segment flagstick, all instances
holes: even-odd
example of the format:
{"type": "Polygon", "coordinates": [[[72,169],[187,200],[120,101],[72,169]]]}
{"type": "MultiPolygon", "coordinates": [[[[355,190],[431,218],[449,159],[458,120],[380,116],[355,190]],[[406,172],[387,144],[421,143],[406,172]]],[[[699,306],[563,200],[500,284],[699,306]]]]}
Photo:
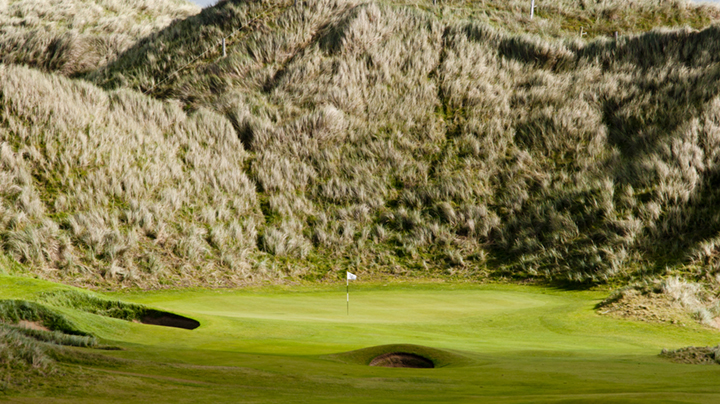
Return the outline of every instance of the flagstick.
{"type": "Polygon", "coordinates": [[[346,275],[346,284],[347,302],[347,315],[349,315],[349,276],[346,275]]]}

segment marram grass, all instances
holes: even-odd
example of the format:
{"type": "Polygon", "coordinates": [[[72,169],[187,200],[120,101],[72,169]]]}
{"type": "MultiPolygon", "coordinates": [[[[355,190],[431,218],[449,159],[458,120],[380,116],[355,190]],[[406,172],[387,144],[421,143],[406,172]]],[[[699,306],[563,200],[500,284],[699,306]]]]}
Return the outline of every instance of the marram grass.
{"type": "Polygon", "coordinates": [[[715,8],[680,2],[637,2],[619,14],[617,2],[541,4],[536,19],[526,21],[521,3],[466,2],[424,3],[319,0],[306,2],[226,1],[148,36],[107,65],[85,76],[96,85],[7,64],[0,69],[0,93],[2,97],[0,231],[4,253],[46,277],[96,286],[238,285],[266,280],[335,278],[345,269],[366,273],[477,278],[496,276],[594,283],[657,275],[678,269],[694,280],[712,281],[716,265],[715,240],[720,229],[716,188],[718,125],[717,25],[715,8]],[[562,20],[597,21],[590,37],[576,38],[562,20]],[[223,35],[228,37],[228,55],[224,59],[212,48],[223,35]],[[617,39],[597,26],[624,26],[617,39]],[[548,31],[530,29],[545,21],[548,31]]]}

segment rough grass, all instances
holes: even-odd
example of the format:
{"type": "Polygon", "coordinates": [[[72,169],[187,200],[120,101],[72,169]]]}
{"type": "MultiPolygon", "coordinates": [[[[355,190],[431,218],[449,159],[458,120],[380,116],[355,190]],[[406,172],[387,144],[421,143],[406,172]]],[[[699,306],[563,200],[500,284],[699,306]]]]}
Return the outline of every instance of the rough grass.
{"type": "Polygon", "coordinates": [[[720,215],[716,183],[719,157],[718,43],[717,8],[674,1],[540,3],[536,18],[529,22],[526,2],[445,2],[434,8],[430,2],[366,2],[318,0],[305,2],[226,1],[144,38],[109,64],[85,76],[100,87],[12,66],[0,69],[2,174],[0,225],[4,252],[46,277],[99,286],[234,285],[265,279],[334,277],[344,269],[365,273],[447,275],[462,278],[502,276],[583,282],[627,281],[633,277],[664,276],[666,267],[682,271],[693,280],[714,284],[720,215]],[[221,58],[218,44],[222,36],[228,37],[228,57],[221,58]],[[581,24],[590,35],[579,39],[574,33],[581,24]]]}
{"type": "MultiPolygon", "coordinates": [[[[265,221],[257,247],[273,255],[305,258],[314,253],[339,259],[355,255],[357,267],[429,266],[466,275],[483,269],[489,260],[520,276],[540,276],[601,281],[623,272],[627,262],[661,255],[679,259],[693,239],[679,244],[677,235],[697,217],[687,190],[712,179],[712,128],[700,129],[701,121],[709,123],[717,83],[701,70],[712,68],[711,52],[700,55],[692,50],[709,47],[716,29],[663,31],[585,42],[567,39],[563,42],[532,36],[517,25],[497,24],[401,3],[315,2],[295,8],[288,3],[226,2],[174,26],[139,45],[95,77],[108,88],[121,85],[183,100],[188,109],[207,104],[229,118],[253,159],[249,172],[259,188],[265,221]],[[224,60],[214,51],[162,83],[157,78],[184,65],[216,38],[259,18],[272,19],[260,31],[235,35],[224,60]],[[203,34],[190,37],[183,25],[203,25],[203,34]],[[158,49],[184,49],[154,61],[158,49]],[[690,135],[688,146],[671,146],[690,135]],[[684,100],[668,95],[679,91],[688,95],[684,100]]],[[[631,32],[643,31],[647,10],[659,11],[655,27],[704,16],[707,25],[717,10],[670,2],[642,3],[629,8],[622,17],[636,22],[631,32]],[[673,9],[685,17],[670,18],[673,9]]],[[[612,10],[619,2],[593,6],[558,5],[567,16],[621,18],[612,10]]],[[[502,7],[487,3],[453,5],[496,15],[502,7]]],[[[502,22],[518,21],[518,15],[502,14],[502,22]]]]}
{"type": "Polygon", "coordinates": [[[255,249],[258,212],[254,185],[243,172],[246,155],[229,122],[215,113],[201,110],[189,117],[176,105],[159,102],[124,89],[108,94],[93,86],[23,68],[4,66],[0,70],[0,91],[4,110],[0,132],[0,152],[2,159],[0,214],[3,248],[17,261],[42,270],[45,276],[72,279],[77,283],[90,284],[109,280],[157,284],[164,282],[208,283],[239,282],[248,277],[248,264],[242,260],[248,249],[255,249]],[[209,259],[223,268],[205,266],[209,259]]]}
{"type": "Polygon", "coordinates": [[[64,316],[40,304],[33,302],[21,300],[0,300],[0,321],[4,323],[16,324],[22,320],[33,322],[38,322],[50,330],[72,335],[87,336],[88,334],[80,330],[70,321],[64,316]]]}
{"type": "Polygon", "coordinates": [[[77,335],[67,334],[61,331],[53,331],[39,330],[9,325],[3,325],[3,327],[8,328],[18,333],[41,342],[64,346],[87,347],[93,347],[97,346],[97,341],[95,337],[86,335],[77,335]]]}
{"type": "Polygon", "coordinates": [[[67,0],[37,1],[31,0],[9,1],[5,0],[0,3],[0,63],[24,64],[48,71],[55,71],[72,77],[92,71],[110,62],[140,39],[165,27],[175,19],[183,19],[199,12],[198,7],[184,0],[149,1],[145,0],[126,1],[110,0],[67,0]]]}
{"type": "MultiPolygon", "coordinates": [[[[74,364],[96,366],[111,366],[118,362],[114,359],[74,348],[89,348],[97,346],[97,340],[92,336],[71,335],[58,331],[46,331],[29,329],[0,323],[0,390],[5,396],[20,391],[29,391],[40,386],[57,383],[68,383],[68,373],[63,367],[70,363],[74,364]]],[[[78,371],[71,371],[70,374],[77,375],[78,371]]]]}
{"type": "MultiPolygon", "coordinates": [[[[35,339],[26,335],[24,332],[4,326],[0,326],[0,366],[2,376],[6,376],[15,371],[36,372],[50,371],[52,367],[52,359],[48,357],[41,343],[35,339]]],[[[1,385],[4,391],[8,386],[7,381],[1,385]]]]}
{"type": "Polygon", "coordinates": [[[83,347],[97,347],[97,341],[95,337],[78,329],[74,324],[63,315],[35,302],[19,300],[0,300],[0,391],[5,393],[16,388],[28,388],[33,382],[29,381],[34,377],[45,377],[57,373],[57,359],[62,358],[63,362],[82,360],[81,354],[66,350],[62,346],[83,347]],[[23,326],[22,321],[38,323],[47,329],[34,329],[23,326]]]}
{"type": "Polygon", "coordinates": [[[141,305],[128,303],[118,300],[108,300],[94,295],[73,290],[62,290],[58,291],[44,292],[38,296],[38,300],[43,303],[58,307],[64,307],[99,315],[129,321],[140,321],[147,312],[147,308],[141,305]]]}
{"type": "Polygon", "coordinates": [[[720,328],[720,323],[717,318],[720,314],[720,303],[712,288],[716,285],[693,282],[689,282],[677,276],[671,276],[665,279],[651,278],[639,281],[615,291],[607,298],[597,306],[601,313],[648,321],[677,323],[682,324],[694,320],[712,328],[720,328]]]}

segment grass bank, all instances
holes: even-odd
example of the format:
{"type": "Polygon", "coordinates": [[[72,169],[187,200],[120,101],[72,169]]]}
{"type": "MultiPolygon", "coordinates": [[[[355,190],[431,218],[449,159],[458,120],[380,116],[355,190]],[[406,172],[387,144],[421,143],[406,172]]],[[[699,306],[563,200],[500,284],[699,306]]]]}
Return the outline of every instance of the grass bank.
{"type": "Polygon", "coordinates": [[[82,286],[121,287],[235,286],[266,281],[336,279],[346,270],[402,276],[542,279],[592,283],[619,282],[678,274],[716,290],[720,199],[715,186],[720,171],[719,136],[718,13],[717,8],[676,1],[539,2],[538,15],[529,21],[526,2],[443,2],[326,0],[269,2],[224,1],[144,37],[104,66],[73,80],[10,64],[0,67],[2,190],[0,197],[0,237],[4,253],[42,276],[82,286]],[[227,57],[220,56],[219,40],[227,36],[227,57]],[[592,35],[580,37],[575,31],[584,25],[592,35]]]}
{"type": "Polygon", "coordinates": [[[660,350],[690,345],[717,345],[718,336],[714,331],[692,324],[685,326],[624,321],[600,316],[592,308],[607,292],[571,291],[529,286],[438,283],[355,283],[352,289],[350,315],[346,314],[344,285],[271,287],[242,290],[182,290],[118,293],[106,297],[157,307],[197,319],[202,326],[192,331],[133,323],[68,309],[63,312],[87,331],[124,349],[104,354],[123,361],[118,366],[93,365],[91,370],[68,364],[62,365],[73,382],[47,381],[45,387],[7,397],[10,402],[27,402],[42,397],[44,402],[109,402],[141,400],[159,402],[467,402],[488,401],[505,403],[586,401],[611,402],[712,402],[720,397],[715,388],[720,378],[717,365],[680,365],[659,357],[660,350]],[[445,362],[437,369],[396,369],[367,367],[357,350],[386,344],[410,344],[429,347],[428,355],[436,355],[445,362]],[[73,376],[93,374],[92,384],[73,376]]]}

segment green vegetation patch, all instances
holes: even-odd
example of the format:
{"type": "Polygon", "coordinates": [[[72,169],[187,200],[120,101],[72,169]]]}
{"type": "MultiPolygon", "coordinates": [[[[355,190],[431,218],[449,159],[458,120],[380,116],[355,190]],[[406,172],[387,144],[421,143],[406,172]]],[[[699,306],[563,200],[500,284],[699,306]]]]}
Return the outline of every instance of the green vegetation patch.
{"type": "Polygon", "coordinates": [[[104,299],[94,295],[74,290],[57,290],[40,293],[38,299],[43,302],[54,306],[70,308],[98,315],[129,321],[141,321],[144,316],[146,316],[149,309],[145,306],[137,304],[123,302],[119,300],[112,300],[104,299]]]}
{"type": "Polygon", "coordinates": [[[64,307],[112,318],[149,324],[190,329],[196,328],[200,325],[197,321],[175,314],[150,308],[143,305],[123,302],[119,300],[110,300],[75,290],[56,290],[40,293],[39,300],[54,306],[64,307]]]}
{"type": "Polygon", "coordinates": [[[94,336],[86,335],[76,335],[66,334],[60,331],[49,331],[41,329],[27,328],[19,326],[3,325],[6,330],[11,330],[38,341],[57,345],[83,347],[93,347],[97,346],[97,341],[94,336]]]}
{"type": "MultiPolygon", "coordinates": [[[[568,290],[518,285],[476,285],[464,283],[360,283],[351,284],[349,315],[346,307],[345,284],[257,287],[238,290],[185,289],[88,294],[101,298],[186,314],[202,321],[204,326],[192,332],[113,319],[65,306],[57,309],[83,329],[93,332],[103,342],[123,349],[101,353],[73,347],[61,347],[20,336],[28,347],[39,346],[58,373],[26,372],[27,387],[8,387],[10,401],[99,403],[114,402],[158,402],[236,403],[241,402],[286,403],[338,403],[431,402],[554,403],[572,400],[586,402],[718,402],[719,367],[679,364],[658,355],[663,348],[717,346],[719,333],[699,325],[639,322],[597,315],[595,307],[608,292],[568,290]],[[435,369],[414,369],[367,366],[376,357],[395,352],[414,354],[432,361],[435,369]]],[[[35,281],[25,283],[34,296],[62,288],[45,283],[43,291],[35,281]]],[[[10,289],[13,297],[21,297],[21,289],[10,289]]],[[[32,369],[26,360],[16,369],[32,369]]]]}
{"type": "Polygon", "coordinates": [[[7,323],[17,324],[23,321],[40,323],[44,327],[53,331],[59,331],[66,334],[85,336],[88,334],[80,330],[69,320],[62,315],[55,312],[40,304],[22,300],[0,300],[0,321],[7,323]]]}
{"type": "MultiPolygon", "coordinates": [[[[51,359],[47,356],[42,344],[34,338],[29,337],[24,333],[18,329],[14,329],[4,326],[0,326],[0,372],[5,373],[14,370],[26,370],[30,369],[39,370],[46,370],[50,368],[51,359]]],[[[0,383],[0,390],[4,390],[5,388],[0,383]]]]}
{"type": "Polygon", "coordinates": [[[102,363],[92,366],[92,383],[85,382],[88,365],[74,366],[70,359],[62,359],[62,368],[69,375],[63,382],[52,382],[9,398],[20,401],[34,395],[46,402],[104,403],[109,402],[169,402],[227,403],[250,402],[275,403],[305,403],[490,402],[495,403],[620,402],[718,402],[719,367],[679,364],[658,356],[662,348],[717,345],[718,333],[695,324],[685,326],[621,320],[597,314],[594,308],[608,293],[599,291],[569,291],[535,286],[409,283],[356,283],[351,286],[350,311],[346,310],[345,285],[272,286],[233,290],[178,289],[148,292],[130,291],[96,295],[189,315],[202,321],[204,326],[192,332],[165,327],[151,327],[64,308],[70,317],[122,350],[104,352],[121,360],[110,368],[102,363]],[[394,352],[405,352],[433,360],[434,370],[367,366],[373,357],[394,352]]]}
{"type": "Polygon", "coordinates": [[[97,347],[97,338],[82,331],[65,316],[37,303],[21,300],[0,300],[0,376],[0,393],[20,387],[33,376],[46,377],[57,372],[57,360],[62,357],[65,362],[83,363],[85,355],[79,352],[66,349],[65,347],[97,347]]]}

